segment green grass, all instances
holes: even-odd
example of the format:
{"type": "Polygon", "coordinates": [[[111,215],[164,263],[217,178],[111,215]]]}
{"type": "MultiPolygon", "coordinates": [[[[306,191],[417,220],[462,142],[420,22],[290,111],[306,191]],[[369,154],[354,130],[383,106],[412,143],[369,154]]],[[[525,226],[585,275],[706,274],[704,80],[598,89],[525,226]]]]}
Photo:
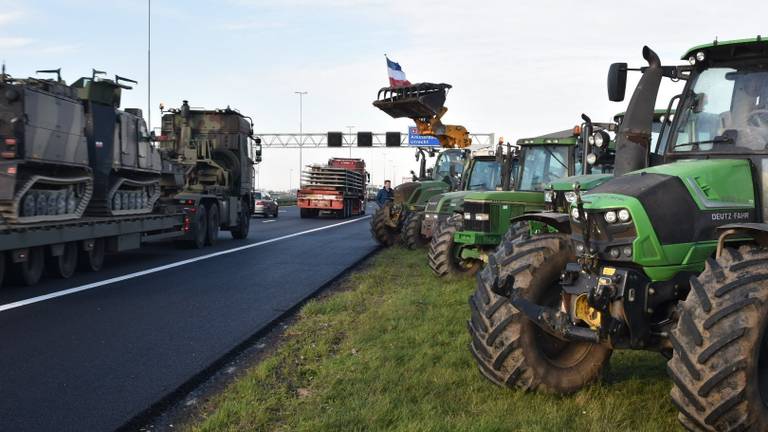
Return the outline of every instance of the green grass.
{"type": "Polygon", "coordinates": [[[474,279],[442,281],[436,279],[427,268],[423,251],[408,251],[396,248],[379,253],[367,268],[352,275],[343,282],[345,290],[306,305],[293,325],[289,327],[277,350],[204,406],[199,422],[187,428],[198,431],[249,430],[290,431],[362,431],[375,430],[420,431],[470,430],[487,431],[596,431],[611,430],[660,431],[677,430],[676,413],[668,399],[669,383],[664,370],[664,359],[658,354],[639,352],[618,352],[614,354],[606,381],[583,390],[574,396],[562,397],[502,389],[491,384],[480,375],[468,350],[468,336],[465,323],[468,316],[467,298],[474,290],[474,279]]]}

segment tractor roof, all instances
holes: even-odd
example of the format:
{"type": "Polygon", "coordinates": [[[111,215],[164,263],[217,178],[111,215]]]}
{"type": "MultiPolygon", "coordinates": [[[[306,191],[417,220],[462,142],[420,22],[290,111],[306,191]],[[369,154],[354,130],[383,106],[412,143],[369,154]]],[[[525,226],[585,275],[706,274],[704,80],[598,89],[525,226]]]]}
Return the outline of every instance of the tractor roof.
{"type": "Polygon", "coordinates": [[[714,41],[709,43],[696,46],[689,49],[685,53],[681,58],[683,60],[687,60],[690,56],[695,55],[696,52],[702,50],[707,50],[718,47],[732,47],[734,48],[740,46],[756,48],[759,44],[765,45],[768,49],[768,41],[759,36],[753,38],[729,40],[725,41],[714,41]]]}
{"type": "Polygon", "coordinates": [[[519,139],[516,145],[534,145],[549,144],[572,145],[578,144],[578,136],[574,135],[573,128],[561,131],[552,133],[536,137],[519,139]]]}

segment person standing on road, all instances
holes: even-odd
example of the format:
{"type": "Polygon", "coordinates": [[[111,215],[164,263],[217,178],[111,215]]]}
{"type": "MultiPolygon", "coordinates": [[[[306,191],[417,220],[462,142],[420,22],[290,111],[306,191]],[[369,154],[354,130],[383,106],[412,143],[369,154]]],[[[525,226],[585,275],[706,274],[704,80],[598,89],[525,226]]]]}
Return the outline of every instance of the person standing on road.
{"type": "Polygon", "coordinates": [[[391,180],[384,180],[384,187],[377,192],[376,201],[379,207],[383,207],[385,204],[393,199],[393,190],[391,187],[391,180]]]}

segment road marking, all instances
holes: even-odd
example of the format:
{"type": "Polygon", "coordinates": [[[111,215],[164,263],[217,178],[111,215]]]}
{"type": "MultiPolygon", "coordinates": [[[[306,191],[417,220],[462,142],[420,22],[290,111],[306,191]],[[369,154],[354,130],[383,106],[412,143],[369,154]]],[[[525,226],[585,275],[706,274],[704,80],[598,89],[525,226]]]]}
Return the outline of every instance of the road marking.
{"type": "Polygon", "coordinates": [[[287,213],[287,210],[279,210],[279,213],[287,213]]]}
{"type": "Polygon", "coordinates": [[[260,246],[320,231],[336,227],[361,221],[369,218],[372,216],[364,216],[359,218],[282,236],[230,249],[188,259],[169,264],[116,277],[72,288],[59,291],[6,304],[0,305],[0,312],[9,310],[56,298],[84,291],[119,282],[182,266],[188,264],[260,246]]]}
{"type": "Polygon", "coordinates": [[[270,219],[272,220],[266,220],[262,221],[262,223],[266,223],[275,222],[277,221],[274,219],[270,219]]]}

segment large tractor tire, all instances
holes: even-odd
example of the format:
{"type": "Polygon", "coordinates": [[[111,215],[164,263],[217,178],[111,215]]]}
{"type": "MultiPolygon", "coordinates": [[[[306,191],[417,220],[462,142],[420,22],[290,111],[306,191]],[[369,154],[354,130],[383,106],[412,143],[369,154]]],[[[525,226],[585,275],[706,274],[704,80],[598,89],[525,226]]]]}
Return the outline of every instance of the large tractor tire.
{"type": "Polygon", "coordinates": [[[433,234],[430,244],[428,254],[428,262],[430,267],[438,277],[465,275],[463,274],[471,275],[476,273],[479,269],[481,265],[481,261],[475,260],[463,260],[456,256],[456,252],[454,246],[454,234],[462,229],[463,225],[463,221],[461,213],[451,216],[440,224],[433,234]]]}
{"type": "Polygon", "coordinates": [[[673,347],[673,355],[668,364],[668,372],[673,383],[671,397],[679,411],[678,420],[690,431],[768,431],[768,339],[766,332],[768,325],[768,250],[752,249],[746,246],[739,249],[725,249],[720,259],[708,259],[704,271],[697,277],[691,278],[691,289],[686,300],[681,303],[679,320],[670,337],[673,347]]]}
{"type": "Polygon", "coordinates": [[[547,334],[511,305],[508,299],[496,295],[490,290],[495,284],[502,286],[513,283],[516,293],[538,304],[554,307],[559,306],[561,296],[560,275],[567,263],[576,260],[569,237],[563,234],[547,234],[536,236],[525,235],[512,242],[504,242],[489,259],[488,265],[478,274],[476,292],[470,298],[471,316],[468,325],[471,338],[470,349],[482,374],[497,385],[526,390],[534,390],[560,394],[571,394],[599,378],[611,355],[611,350],[603,345],[581,342],[564,342],[547,334]]]}
{"type": "Polygon", "coordinates": [[[416,249],[424,247],[429,244],[429,240],[425,237],[421,235],[421,228],[424,217],[424,212],[410,212],[407,216],[403,224],[403,228],[401,232],[401,242],[409,249],[416,249]]]}
{"type": "Polygon", "coordinates": [[[375,240],[381,245],[387,247],[393,246],[397,242],[399,234],[399,229],[389,225],[391,204],[387,204],[377,209],[371,220],[371,233],[375,240]]]}

